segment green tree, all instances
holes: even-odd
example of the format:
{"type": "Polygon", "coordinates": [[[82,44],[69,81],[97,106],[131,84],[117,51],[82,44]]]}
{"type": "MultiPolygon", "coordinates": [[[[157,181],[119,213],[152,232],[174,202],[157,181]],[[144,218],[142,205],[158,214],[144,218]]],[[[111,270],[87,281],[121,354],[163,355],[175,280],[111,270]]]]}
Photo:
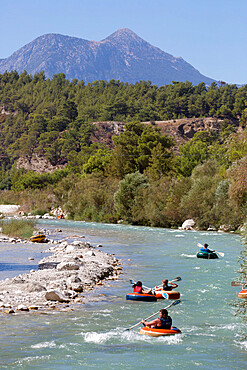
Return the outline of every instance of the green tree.
{"type": "Polygon", "coordinates": [[[134,219],[133,214],[133,209],[137,200],[137,196],[139,191],[144,188],[148,186],[148,180],[146,176],[138,172],[134,172],[136,173],[127,174],[124,179],[119,182],[118,191],[114,195],[114,206],[120,217],[129,223],[133,223],[134,219]]]}
{"type": "MultiPolygon", "coordinates": [[[[162,135],[159,129],[154,128],[150,125],[141,124],[141,123],[132,122],[125,125],[125,131],[118,136],[113,137],[113,140],[116,150],[113,154],[113,165],[117,173],[122,175],[131,172],[139,171],[142,174],[150,164],[154,166],[153,162],[159,151],[168,161],[168,157],[171,161],[173,157],[169,150],[174,144],[174,140],[166,135],[162,135]],[[120,165],[116,165],[118,160],[120,160],[120,165]],[[126,163],[123,166],[123,157],[126,163]],[[158,147],[155,152],[155,148],[158,147]]],[[[165,168],[169,167],[167,162],[165,168]]]]}
{"type": "Polygon", "coordinates": [[[218,184],[221,179],[220,175],[218,174],[219,170],[218,166],[216,162],[211,160],[208,160],[203,164],[196,167],[193,172],[191,178],[192,182],[190,190],[185,194],[181,200],[180,206],[181,212],[184,218],[193,218],[197,223],[198,227],[204,229],[210,226],[215,224],[216,220],[214,209],[216,191],[218,184]]]}
{"type": "Polygon", "coordinates": [[[192,139],[182,146],[180,146],[180,150],[181,156],[177,160],[177,167],[178,173],[184,176],[190,176],[193,170],[197,165],[202,163],[209,158],[210,154],[209,147],[215,139],[215,134],[203,131],[195,134],[192,139]]]}

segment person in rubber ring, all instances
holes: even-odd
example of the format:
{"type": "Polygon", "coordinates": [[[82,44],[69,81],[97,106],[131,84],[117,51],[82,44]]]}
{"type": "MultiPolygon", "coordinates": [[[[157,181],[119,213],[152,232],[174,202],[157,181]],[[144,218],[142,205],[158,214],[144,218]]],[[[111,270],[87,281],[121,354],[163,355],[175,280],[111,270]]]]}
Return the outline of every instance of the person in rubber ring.
{"type": "Polygon", "coordinates": [[[208,244],[205,243],[203,247],[201,247],[200,251],[210,253],[215,252],[215,250],[212,250],[208,248],[208,244]]]}
{"type": "Polygon", "coordinates": [[[171,329],[172,324],[172,320],[170,316],[168,315],[168,311],[165,309],[161,309],[159,313],[159,318],[155,319],[152,321],[148,322],[144,320],[140,321],[146,326],[151,327],[157,329],[171,329]]]}
{"type": "Polygon", "coordinates": [[[141,281],[137,281],[133,286],[134,289],[133,290],[134,293],[147,294],[152,294],[152,289],[148,290],[143,290],[142,286],[142,282],[141,281]]]}
{"type": "Polygon", "coordinates": [[[155,290],[158,290],[156,291],[161,290],[170,291],[175,288],[179,286],[178,285],[174,283],[170,282],[170,285],[168,285],[169,281],[168,283],[168,279],[164,279],[163,281],[162,279],[162,286],[161,288],[155,287],[155,290]]]}

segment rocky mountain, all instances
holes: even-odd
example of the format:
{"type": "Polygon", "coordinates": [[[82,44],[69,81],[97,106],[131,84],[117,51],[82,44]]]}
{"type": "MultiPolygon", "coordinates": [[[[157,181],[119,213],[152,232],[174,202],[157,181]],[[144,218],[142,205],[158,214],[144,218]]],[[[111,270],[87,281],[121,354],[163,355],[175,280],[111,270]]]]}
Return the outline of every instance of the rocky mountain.
{"type": "Polygon", "coordinates": [[[172,81],[189,81],[195,84],[202,82],[210,85],[214,80],[203,75],[191,65],[182,59],[173,56],[152,45],[141,38],[129,29],[124,28],[117,31],[102,41],[90,41],[79,38],[55,34],[46,34],[39,37],[15,52],[8,58],[0,60],[0,73],[7,71],[16,70],[19,74],[25,70],[32,75],[39,72],[44,71],[47,78],[52,78],[53,74],[64,73],[69,80],[75,79],[82,80],[86,83],[98,80],[109,80],[113,79],[131,83],[142,80],[148,81],[159,86],[172,83],[172,81]]]}

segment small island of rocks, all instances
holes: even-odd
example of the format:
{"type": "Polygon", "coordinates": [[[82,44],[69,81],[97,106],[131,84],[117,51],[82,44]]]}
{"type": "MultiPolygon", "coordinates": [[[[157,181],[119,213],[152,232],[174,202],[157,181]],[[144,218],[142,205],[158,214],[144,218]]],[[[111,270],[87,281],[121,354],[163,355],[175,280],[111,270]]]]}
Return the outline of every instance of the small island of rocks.
{"type": "MultiPolygon", "coordinates": [[[[38,262],[38,270],[31,270],[30,272],[0,281],[0,312],[11,313],[17,313],[35,311],[39,310],[45,312],[56,309],[57,310],[65,311],[78,309],[81,305],[88,301],[83,294],[91,290],[98,285],[103,285],[104,279],[113,280],[117,279],[122,269],[119,260],[112,255],[106,253],[93,246],[88,242],[83,242],[79,240],[75,240],[69,244],[67,241],[56,241],[55,245],[50,243],[49,247],[45,252],[52,254],[38,262]]],[[[1,241],[7,241],[6,238],[1,238],[1,241]]]]}

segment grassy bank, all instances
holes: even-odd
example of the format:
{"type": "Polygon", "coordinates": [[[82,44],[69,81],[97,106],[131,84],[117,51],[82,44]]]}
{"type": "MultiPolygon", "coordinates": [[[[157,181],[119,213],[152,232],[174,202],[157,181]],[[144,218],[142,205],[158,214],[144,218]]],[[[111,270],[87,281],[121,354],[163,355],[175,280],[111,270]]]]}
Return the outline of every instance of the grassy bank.
{"type": "Polygon", "coordinates": [[[33,220],[17,220],[13,219],[15,220],[2,221],[0,222],[0,226],[2,230],[2,233],[11,237],[17,237],[22,239],[26,239],[31,237],[33,234],[35,228],[35,224],[33,220]]]}

